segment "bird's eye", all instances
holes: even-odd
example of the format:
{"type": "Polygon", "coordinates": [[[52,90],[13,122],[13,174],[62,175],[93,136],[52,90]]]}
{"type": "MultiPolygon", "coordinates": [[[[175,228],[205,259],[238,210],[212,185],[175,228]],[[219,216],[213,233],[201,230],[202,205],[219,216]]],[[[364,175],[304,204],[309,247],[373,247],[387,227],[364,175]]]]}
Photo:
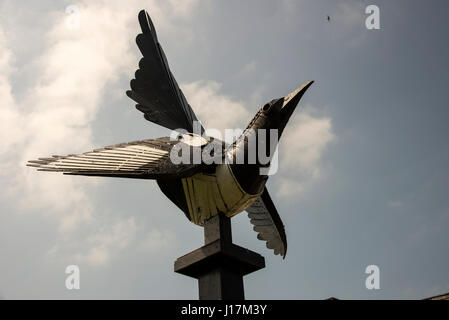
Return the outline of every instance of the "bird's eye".
{"type": "Polygon", "coordinates": [[[263,106],[263,111],[267,112],[271,109],[271,105],[268,103],[263,106]]]}

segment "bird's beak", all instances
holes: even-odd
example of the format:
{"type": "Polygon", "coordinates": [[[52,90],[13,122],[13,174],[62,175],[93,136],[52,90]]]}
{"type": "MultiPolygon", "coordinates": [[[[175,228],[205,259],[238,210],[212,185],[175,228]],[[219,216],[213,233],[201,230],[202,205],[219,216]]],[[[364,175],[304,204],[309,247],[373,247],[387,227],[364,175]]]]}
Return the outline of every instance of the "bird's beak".
{"type": "Polygon", "coordinates": [[[303,85],[284,97],[284,101],[282,106],[281,109],[281,115],[283,124],[282,128],[284,128],[295,109],[299,102],[302,97],[307,90],[313,83],[315,81],[309,81],[303,84],[303,85]]]}

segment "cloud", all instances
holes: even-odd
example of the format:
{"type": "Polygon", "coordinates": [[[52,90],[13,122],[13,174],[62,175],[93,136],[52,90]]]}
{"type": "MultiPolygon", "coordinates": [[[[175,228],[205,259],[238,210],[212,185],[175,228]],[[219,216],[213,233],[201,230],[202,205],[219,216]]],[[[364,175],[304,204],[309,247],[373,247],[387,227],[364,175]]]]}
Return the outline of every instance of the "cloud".
{"type": "MultiPolygon", "coordinates": [[[[11,138],[2,149],[2,164],[8,169],[3,171],[9,183],[8,196],[18,191],[22,193],[22,205],[26,208],[46,208],[51,213],[56,213],[59,218],[61,230],[66,231],[72,229],[81,222],[91,219],[92,204],[86,193],[86,185],[94,180],[82,181],[60,175],[43,175],[25,167],[26,161],[41,156],[47,156],[54,153],[78,152],[92,149],[92,132],[91,123],[96,118],[106,85],[117,79],[135,60],[128,43],[132,31],[129,27],[130,13],[123,13],[114,6],[99,2],[89,5],[79,2],[80,23],[78,28],[69,28],[67,22],[68,16],[63,12],[52,14],[55,22],[46,35],[47,46],[43,55],[38,58],[39,76],[22,101],[17,102],[5,95],[7,101],[2,104],[2,112],[7,118],[2,118],[2,134],[11,138]],[[60,201],[63,193],[65,201],[60,201]]],[[[8,91],[8,85],[2,84],[3,91],[8,91]]]]}
{"type": "MultiPolygon", "coordinates": [[[[0,130],[0,136],[9,138],[4,138],[0,147],[0,154],[4,155],[13,148],[13,147],[20,139],[20,115],[18,111],[15,107],[15,102],[12,93],[12,89],[9,78],[14,69],[11,65],[11,59],[12,53],[6,41],[5,33],[0,27],[0,70],[3,70],[0,74],[0,119],[1,123],[0,130]]],[[[0,172],[2,176],[5,175],[9,168],[9,163],[1,161],[0,166],[0,172]]]]}
{"type": "Polygon", "coordinates": [[[309,184],[322,177],[322,157],[327,148],[332,142],[336,141],[336,137],[333,131],[331,118],[318,115],[317,108],[309,106],[303,108],[299,108],[296,113],[290,121],[280,142],[279,153],[279,174],[275,179],[278,188],[277,195],[286,197],[300,194],[305,191],[309,184]]]}
{"type": "Polygon", "coordinates": [[[196,7],[198,0],[169,0],[170,5],[174,13],[178,16],[184,17],[187,16],[191,13],[192,9],[196,7]]]}
{"type": "Polygon", "coordinates": [[[131,218],[119,221],[113,225],[108,225],[104,226],[96,233],[90,236],[86,240],[90,248],[85,254],[79,253],[75,255],[77,263],[87,263],[91,265],[105,265],[111,258],[125,249],[133,242],[138,228],[135,222],[135,218],[131,218]]]}
{"type": "Polygon", "coordinates": [[[73,242],[71,238],[62,239],[62,242],[55,245],[48,251],[46,257],[52,259],[64,261],[72,261],[77,264],[98,267],[104,266],[113,260],[131,250],[138,253],[147,255],[153,253],[162,254],[161,249],[167,252],[175,248],[177,239],[173,231],[169,230],[162,230],[154,227],[150,227],[133,217],[126,218],[108,217],[109,223],[98,224],[86,232],[87,235],[85,239],[81,241],[73,242]]]}
{"type": "Polygon", "coordinates": [[[221,85],[219,83],[212,81],[198,81],[180,85],[189,102],[193,107],[198,118],[203,122],[203,126],[207,129],[215,129],[220,131],[223,138],[224,138],[224,129],[244,129],[250,120],[252,116],[245,108],[243,101],[236,101],[230,97],[219,93],[221,85]],[[220,110],[220,116],[217,118],[217,110],[220,110]]]}
{"type": "MultiPolygon", "coordinates": [[[[197,1],[165,4],[154,1],[118,1],[78,1],[66,11],[47,12],[50,28],[40,35],[45,42],[42,54],[32,57],[26,64],[33,64],[38,70],[20,100],[15,97],[11,77],[14,72],[19,71],[23,61],[12,61],[14,53],[8,44],[13,41],[19,42],[25,39],[8,39],[0,25],[0,131],[3,140],[0,150],[0,171],[3,185],[1,195],[5,200],[21,204],[17,208],[19,213],[40,212],[56,222],[64,239],[63,245],[70,246],[70,242],[78,238],[76,233],[83,222],[95,227],[89,230],[107,230],[99,235],[87,236],[79,242],[89,254],[77,256],[92,264],[101,264],[109,261],[114,252],[111,248],[126,244],[134,238],[125,238],[123,233],[136,231],[134,220],[116,221],[114,225],[95,216],[95,202],[90,193],[90,189],[101,183],[102,179],[78,179],[58,174],[37,173],[34,169],[25,166],[27,160],[58,154],[75,153],[91,150],[93,146],[93,123],[97,117],[108,88],[122,77],[131,78],[140,58],[134,42],[136,34],[140,31],[137,20],[137,12],[145,6],[151,7],[151,17],[157,21],[158,31],[177,28],[175,20],[188,17],[197,1]],[[176,11],[174,15],[168,15],[172,10],[176,11]]],[[[16,27],[33,28],[32,21],[16,27]]],[[[27,35],[26,31],[14,35],[27,35]]],[[[63,250],[52,250],[59,253],[63,250]]]]}

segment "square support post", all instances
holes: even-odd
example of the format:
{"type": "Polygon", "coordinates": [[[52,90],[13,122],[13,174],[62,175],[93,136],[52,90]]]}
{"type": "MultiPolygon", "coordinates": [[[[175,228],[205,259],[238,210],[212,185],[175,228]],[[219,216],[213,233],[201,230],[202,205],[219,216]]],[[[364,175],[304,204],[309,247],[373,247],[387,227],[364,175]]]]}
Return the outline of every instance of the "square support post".
{"type": "Polygon", "coordinates": [[[261,255],[236,245],[232,243],[231,219],[220,213],[205,221],[204,228],[205,245],[177,259],[174,266],[175,272],[189,276],[198,279],[200,300],[244,300],[244,293],[243,276],[265,267],[265,260],[261,255]]]}

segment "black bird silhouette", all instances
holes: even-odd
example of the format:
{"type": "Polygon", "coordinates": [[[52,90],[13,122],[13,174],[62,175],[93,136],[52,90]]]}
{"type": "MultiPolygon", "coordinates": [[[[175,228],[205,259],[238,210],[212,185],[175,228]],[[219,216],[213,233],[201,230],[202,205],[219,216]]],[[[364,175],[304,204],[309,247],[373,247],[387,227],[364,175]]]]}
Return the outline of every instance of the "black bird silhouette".
{"type": "Polygon", "coordinates": [[[327,21],[330,21],[330,16],[328,14],[327,19],[327,21]]]}
{"type": "MultiPolygon", "coordinates": [[[[278,139],[301,98],[313,81],[308,82],[285,97],[273,100],[267,103],[258,111],[241,136],[231,144],[225,144],[218,140],[203,135],[204,129],[200,123],[194,131],[197,118],[183,94],[170,70],[152,22],[147,12],[143,10],[137,15],[142,31],[136,38],[136,42],[143,56],[139,63],[139,67],[130,83],[131,89],[126,94],[137,103],[136,108],[144,113],[145,119],[180,133],[176,139],[165,137],[124,143],[110,146],[77,155],[55,156],[29,161],[27,165],[36,167],[41,171],[53,171],[71,175],[97,176],[148,179],[155,179],[163,193],[182,210],[190,221],[201,226],[205,220],[221,212],[230,217],[246,210],[258,238],[267,242],[265,246],[286,258],[287,242],[284,226],[265,186],[268,176],[260,171],[270,165],[257,160],[254,164],[249,161],[250,145],[249,133],[258,133],[265,129],[277,129],[278,139]],[[203,152],[210,149],[214,159],[229,160],[211,163],[190,161],[175,163],[170,156],[174,153],[181,156],[189,154],[189,161],[197,151],[203,152]],[[246,159],[242,164],[238,164],[238,159],[246,159]]],[[[273,150],[274,145],[270,145],[270,138],[267,133],[263,139],[258,134],[255,139],[273,150]]],[[[220,117],[219,109],[216,117],[220,117]]]]}

